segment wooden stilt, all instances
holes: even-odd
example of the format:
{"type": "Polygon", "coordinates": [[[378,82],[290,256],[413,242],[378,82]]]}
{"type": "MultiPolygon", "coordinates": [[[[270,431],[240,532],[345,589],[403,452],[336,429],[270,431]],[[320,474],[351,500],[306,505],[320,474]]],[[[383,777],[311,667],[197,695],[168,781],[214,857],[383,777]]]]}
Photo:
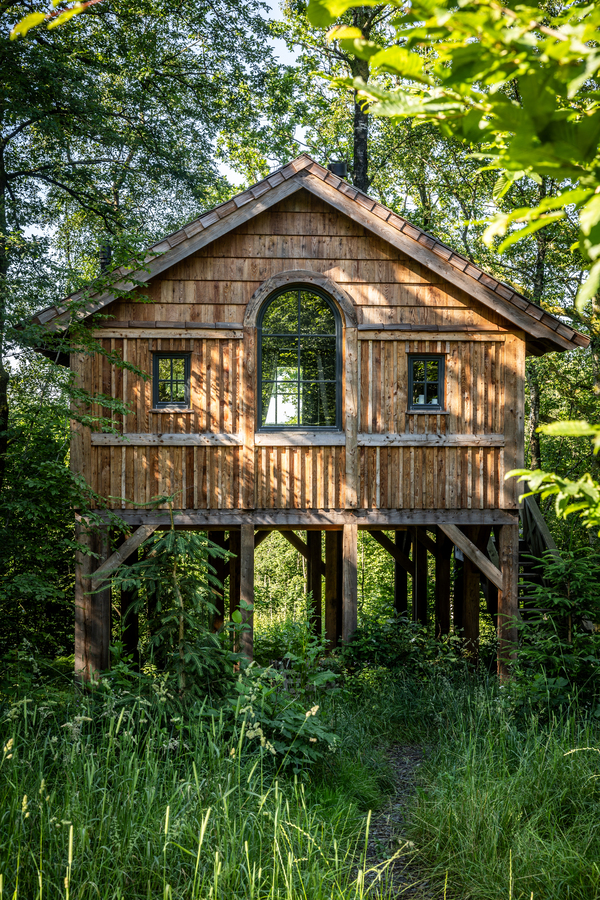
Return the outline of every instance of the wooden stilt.
{"type": "Polygon", "coordinates": [[[230,616],[240,605],[240,545],[241,535],[239,530],[229,532],[229,550],[233,554],[229,561],[229,588],[230,616]]]}
{"type": "Polygon", "coordinates": [[[462,552],[455,548],[454,551],[454,586],[452,607],[453,621],[453,627],[455,635],[462,635],[463,627],[463,606],[464,584],[464,560],[462,557],[462,552]]]}
{"type": "Polygon", "coordinates": [[[357,627],[357,610],[358,592],[357,569],[357,524],[343,525],[342,538],[342,551],[343,555],[342,568],[342,639],[345,643],[350,639],[357,627]]]}
{"type": "MultiPolygon", "coordinates": [[[[407,616],[408,612],[408,583],[406,566],[402,565],[397,555],[394,561],[394,608],[397,615],[403,616],[407,616]]],[[[410,533],[407,529],[402,531],[398,530],[395,533],[395,544],[397,549],[407,557],[410,551],[410,533]]]]}
{"type": "Polygon", "coordinates": [[[498,598],[498,617],[497,621],[498,635],[498,645],[497,672],[500,679],[505,680],[510,676],[510,664],[516,658],[518,634],[515,624],[519,611],[518,596],[518,525],[501,525],[499,537],[499,553],[500,565],[503,577],[503,589],[498,598]]]}
{"type": "Polygon", "coordinates": [[[424,544],[417,537],[417,528],[413,538],[413,557],[415,573],[413,580],[413,619],[424,625],[427,625],[428,609],[428,581],[427,558],[427,550],[424,544]]]}
{"type": "MultiPolygon", "coordinates": [[[[225,619],[225,613],[224,582],[229,572],[228,560],[218,557],[210,557],[210,562],[215,570],[215,577],[221,582],[221,589],[214,589],[212,601],[217,610],[213,619],[213,631],[217,631],[223,626],[225,619]]],[[[224,549],[228,549],[229,543],[224,532],[207,531],[207,536],[209,540],[224,549]]]]}
{"type": "MultiPolygon", "coordinates": [[[[479,617],[480,595],[480,571],[471,560],[465,556],[463,574],[463,626],[464,648],[465,653],[475,664],[478,660],[479,646],[479,617]]],[[[472,526],[464,530],[471,541],[477,545],[478,541],[479,530],[478,526],[472,526]]]]}
{"type": "Polygon", "coordinates": [[[326,567],[325,584],[325,635],[328,642],[328,648],[332,649],[337,646],[342,634],[342,533],[338,531],[325,531],[325,563],[326,567]]]}
{"type": "Polygon", "coordinates": [[[322,633],[322,564],[321,531],[307,531],[308,558],[307,573],[307,589],[312,595],[312,601],[309,613],[309,619],[314,633],[320,637],[322,633]]]}
{"type": "Polygon", "coordinates": [[[80,547],[76,554],[75,614],[75,671],[77,676],[86,682],[95,678],[100,672],[108,669],[111,623],[110,582],[101,590],[92,593],[92,580],[94,572],[110,557],[108,529],[89,531],[84,522],[76,522],[76,538],[80,547]],[[93,557],[90,552],[98,555],[93,557]]]}
{"type": "MultiPolygon", "coordinates": [[[[138,592],[134,589],[128,590],[121,589],[120,604],[121,626],[121,638],[125,654],[132,657],[134,669],[139,669],[139,614],[132,611],[127,614],[127,611],[136,598],[138,592]]],[[[138,562],[138,551],[134,551],[125,561],[125,565],[130,566],[138,562]]]]}
{"type": "Polygon", "coordinates": [[[449,634],[450,630],[451,577],[451,565],[452,543],[438,528],[436,538],[436,545],[437,551],[435,563],[436,572],[435,589],[435,632],[436,638],[449,634]]]}
{"type": "Polygon", "coordinates": [[[253,660],[253,614],[254,592],[254,525],[242,525],[240,529],[240,604],[243,624],[247,627],[242,631],[240,641],[240,649],[249,660],[253,660]]]}

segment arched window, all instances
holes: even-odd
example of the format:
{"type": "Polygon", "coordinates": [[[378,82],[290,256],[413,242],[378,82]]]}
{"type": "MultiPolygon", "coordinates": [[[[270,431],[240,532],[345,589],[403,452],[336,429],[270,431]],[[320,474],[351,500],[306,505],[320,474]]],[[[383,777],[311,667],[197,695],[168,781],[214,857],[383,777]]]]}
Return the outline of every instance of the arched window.
{"type": "Polygon", "coordinates": [[[259,427],[265,429],[339,429],[341,425],[340,383],[341,379],[341,323],[339,314],[333,303],[325,294],[308,287],[298,286],[282,289],[265,302],[258,320],[259,348],[258,370],[259,374],[259,427]]]}

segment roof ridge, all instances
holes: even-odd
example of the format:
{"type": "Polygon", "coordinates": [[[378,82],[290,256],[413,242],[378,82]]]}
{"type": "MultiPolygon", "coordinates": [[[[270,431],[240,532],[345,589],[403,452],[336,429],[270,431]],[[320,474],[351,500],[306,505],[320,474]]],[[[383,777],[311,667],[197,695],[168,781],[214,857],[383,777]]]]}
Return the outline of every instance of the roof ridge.
{"type": "MultiPolygon", "coordinates": [[[[545,310],[539,305],[529,300],[512,286],[490,275],[481,267],[434,236],[373,198],[313,159],[306,151],[293,160],[281,166],[254,184],[202,214],[176,231],[166,236],[148,248],[148,254],[144,261],[149,262],[225,218],[246,204],[261,197],[280,184],[298,175],[312,175],[384,222],[389,226],[425,247],[456,270],[468,276],[506,302],[529,315],[563,337],[581,346],[587,346],[590,340],[545,310]]],[[[63,305],[46,308],[35,316],[42,325],[65,312],[63,305]]],[[[124,267],[114,271],[115,278],[128,274],[124,267]]]]}

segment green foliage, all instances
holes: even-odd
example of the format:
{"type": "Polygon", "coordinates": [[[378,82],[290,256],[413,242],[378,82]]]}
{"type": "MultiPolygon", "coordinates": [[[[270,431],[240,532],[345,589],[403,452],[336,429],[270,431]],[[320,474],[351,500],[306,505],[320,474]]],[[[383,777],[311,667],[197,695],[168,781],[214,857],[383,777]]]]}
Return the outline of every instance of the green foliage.
{"type": "Polygon", "coordinates": [[[435,670],[447,672],[463,670],[465,663],[460,654],[460,638],[454,635],[448,636],[442,641],[436,640],[427,627],[403,617],[393,616],[384,620],[368,619],[357,629],[352,638],[342,649],[341,658],[345,665],[353,672],[360,671],[365,668],[374,668],[381,667],[393,670],[403,669],[413,676],[430,678],[435,670]]]}
{"type": "Polygon", "coordinates": [[[600,686],[600,634],[596,631],[600,618],[600,563],[595,553],[589,549],[560,553],[548,551],[537,567],[543,577],[544,585],[529,583],[527,589],[534,612],[525,611],[523,619],[517,625],[520,638],[519,656],[515,675],[526,701],[544,709],[556,705],[567,706],[575,701],[600,715],[600,686]]]}
{"type": "MultiPolygon", "coordinates": [[[[517,181],[529,175],[535,179],[550,178],[562,186],[558,194],[496,216],[488,230],[488,241],[505,234],[504,248],[565,217],[573,205],[579,210],[579,251],[592,269],[578,296],[580,306],[595,294],[600,281],[599,238],[600,204],[596,195],[600,128],[600,113],[594,77],[600,64],[600,55],[595,39],[600,21],[600,12],[595,5],[564,8],[554,15],[545,7],[504,8],[486,0],[470,0],[456,8],[446,2],[435,5],[423,0],[394,15],[395,37],[384,46],[365,39],[357,28],[341,25],[331,34],[343,48],[368,61],[373,70],[389,73],[401,82],[386,90],[356,78],[345,81],[350,88],[360,91],[374,115],[435,123],[444,135],[482,146],[481,158],[500,175],[496,193],[499,198],[517,181]]],[[[340,15],[358,5],[350,0],[311,0],[307,13],[315,25],[333,24],[340,15]]]]}
{"type": "Polygon", "coordinates": [[[229,553],[211,541],[204,532],[178,531],[172,525],[171,529],[152,535],[142,546],[142,559],[131,565],[121,567],[112,583],[123,591],[135,592],[136,596],[130,607],[130,612],[137,613],[144,610],[147,603],[152,609],[149,618],[149,664],[158,663],[161,669],[174,677],[180,695],[202,696],[212,689],[224,688],[231,677],[232,666],[239,658],[227,649],[220,635],[211,633],[212,616],[218,611],[214,605],[215,590],[223,591],[209,558],[227,557],[229,553]]]}

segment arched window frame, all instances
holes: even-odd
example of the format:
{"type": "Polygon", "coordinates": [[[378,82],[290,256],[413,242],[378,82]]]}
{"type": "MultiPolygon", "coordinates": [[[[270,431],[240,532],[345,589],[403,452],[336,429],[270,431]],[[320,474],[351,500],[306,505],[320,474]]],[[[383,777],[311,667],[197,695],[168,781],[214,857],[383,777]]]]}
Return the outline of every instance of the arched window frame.
{"type": "Polygon", "coordinates": [[[312,284],[307,284],[301,282],[287,284],[274,291],[266,297],[259,310],[256,323],[257,327],[257,431],[265,433],[282,432],[300,432],[313,431],[335,433],[342,431],[342,382],[343,378],[342,319],[336,304],[326,292],[312,284]],[[280,296],[291,291],[305,291],[316,295],[325,301],[333,312],[336,332],[336,426],[321,426],[300,424],[296,425],[262,425],[262,380],[263,319],[271,303],[280,296]]]}

